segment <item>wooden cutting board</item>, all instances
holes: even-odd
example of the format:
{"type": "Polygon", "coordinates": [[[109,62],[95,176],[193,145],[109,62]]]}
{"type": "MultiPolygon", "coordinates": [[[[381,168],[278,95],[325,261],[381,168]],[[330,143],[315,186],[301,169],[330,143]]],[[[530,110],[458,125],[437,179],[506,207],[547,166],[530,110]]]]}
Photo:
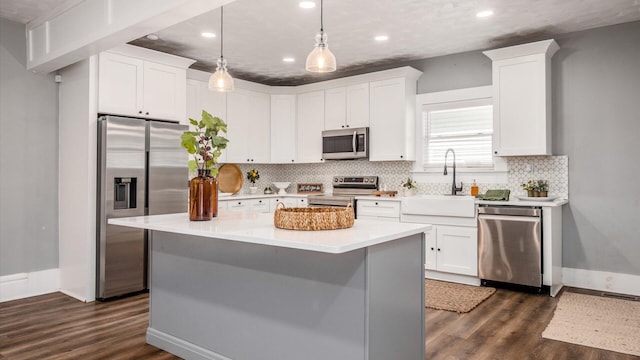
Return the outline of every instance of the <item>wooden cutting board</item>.
{"type": "Polygon", "coordinates": [[[219,191],[225,193],[231,193],[236,194],[242,187],[243,183],[243,179],[242,172],[238,166],[234,164],[224,164],[219,168],[217,178],[219,191]]]}

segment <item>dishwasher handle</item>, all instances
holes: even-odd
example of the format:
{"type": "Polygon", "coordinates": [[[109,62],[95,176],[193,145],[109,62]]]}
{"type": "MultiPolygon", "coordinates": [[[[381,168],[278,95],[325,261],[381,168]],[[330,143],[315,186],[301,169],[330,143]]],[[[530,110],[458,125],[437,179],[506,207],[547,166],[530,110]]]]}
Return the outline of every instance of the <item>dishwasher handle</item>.
{"type": "Polygon", "coordinates": [[[495,215],[521,216],[540,217],[542,209],[538,207],[531,207],[509,206],[478,206],[478,215],[486,214],[495,215]]]}

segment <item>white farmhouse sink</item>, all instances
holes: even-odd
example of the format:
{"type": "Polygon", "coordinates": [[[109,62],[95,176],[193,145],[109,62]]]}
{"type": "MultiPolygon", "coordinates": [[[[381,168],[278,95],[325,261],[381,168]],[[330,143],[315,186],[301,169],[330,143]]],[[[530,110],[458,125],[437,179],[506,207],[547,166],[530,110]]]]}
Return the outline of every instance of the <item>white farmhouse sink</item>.
{"type": "Polygon", "coordinates": [[[430,195],[423,195],[421,196],[406,197],[402,199],[401,210],[403,214],[441,216],[466,217],[475,217],[475,198],[471,196],[430,195]]]}

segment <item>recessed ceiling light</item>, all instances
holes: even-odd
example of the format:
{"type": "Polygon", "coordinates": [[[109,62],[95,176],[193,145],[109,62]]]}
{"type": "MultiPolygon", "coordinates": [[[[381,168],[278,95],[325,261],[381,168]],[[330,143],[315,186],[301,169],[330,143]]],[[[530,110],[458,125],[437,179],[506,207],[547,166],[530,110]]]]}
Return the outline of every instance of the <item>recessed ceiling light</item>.
{"type": "Polygon", "coordinates": [[[207,38],[212,38],[216,37],[216,34],[211,32],[203,32],[202,31],[201,36],[207,38]]]}
{"type": "Polygon", "coordinates": [[[153,34],[149,34],[145,37],[148,39],[154,41],[159,39],[159,37],[157,35],[153,34]]]}
{"type": "Polygon", "coordinates": [[[292,57],[285,57],[281,60],[284,62],[289,63],[295,62],[295,59],[292,57]]]}
{"type": "Polygon", "coordinates": [[[387,41],[389,38],[389,36],[385,35],[378,35],[374,37],[374,40],[381,42],[383,41],[387,41]]]}
{"type": "Polygon", "coordinates": [[[311,1],[301,1],[298,6],[304,9],[308,9],[315,8],[316,5],[315,2],[311,1]]]}
{"type": "Polygon", "coordinates": [[[491,10],[485,10],[477,13],[476,16],[479,18],[483,18],[488,17],[493,15],[495,13],[491,10]]]}

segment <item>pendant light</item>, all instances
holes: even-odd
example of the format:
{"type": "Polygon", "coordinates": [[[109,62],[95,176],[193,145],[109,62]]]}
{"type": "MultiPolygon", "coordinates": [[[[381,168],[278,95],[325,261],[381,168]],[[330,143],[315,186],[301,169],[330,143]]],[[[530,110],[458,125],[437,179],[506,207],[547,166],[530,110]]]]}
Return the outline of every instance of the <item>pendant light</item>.
{"type": "Polygon", "coordinates": [[[336,59],[332,52],[329,49],[327,43],[327,34],[324,33],[323,26],[323,0],[321,0],[321,23],[320,32],[315,36],[316,43],[314,49],[309,54],[306,61],[306,70],[312,72],[332,72],[336,70],[336,59]]]}
{"type": "Polygon", "coordinates": [[[234,83],[233,79],[229,74],[227,70],[227,63],[223,56],[223,7],[221,7],[221,14],[220,37],[220,57],[217,61],[217,68],[215,72],[209,77],[208,89],[213,91],[226,92],[234,90],[234,83]]]}

